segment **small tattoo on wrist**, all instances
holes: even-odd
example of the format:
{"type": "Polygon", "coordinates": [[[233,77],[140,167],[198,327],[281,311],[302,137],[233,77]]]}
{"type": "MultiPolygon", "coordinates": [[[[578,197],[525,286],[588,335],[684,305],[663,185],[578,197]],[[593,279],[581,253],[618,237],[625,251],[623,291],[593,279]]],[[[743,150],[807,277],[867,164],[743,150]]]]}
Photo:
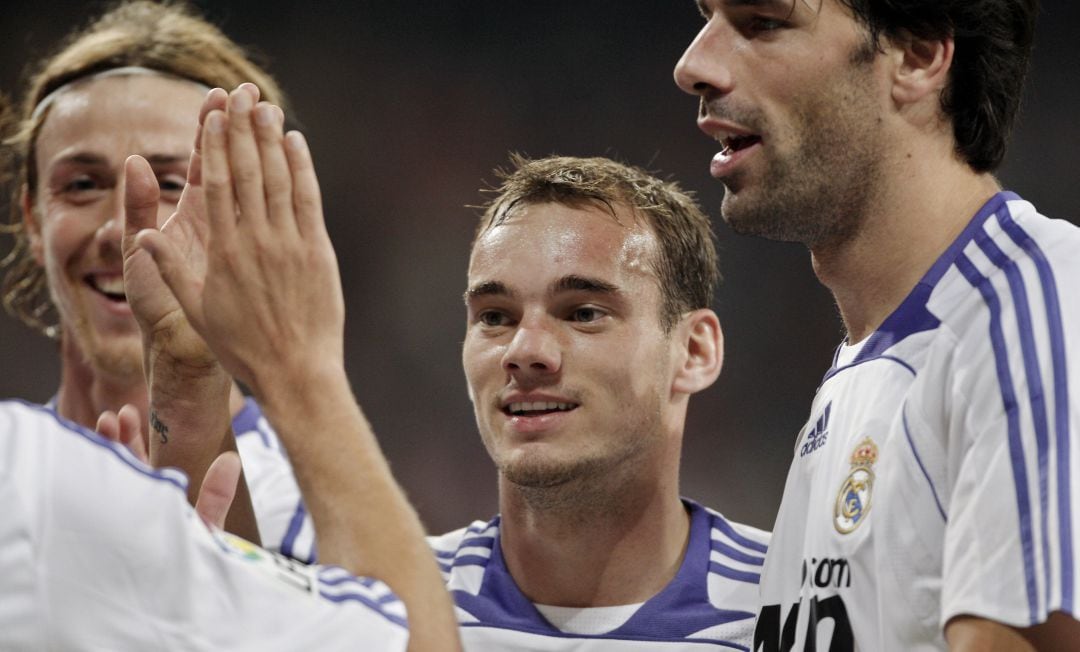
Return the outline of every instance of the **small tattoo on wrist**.
{"type": "Polygon", "coordinates": [[[167,443],[168,439],[168,433],[169,429],[158,417],[155,410],[150,412],[149,421],[151,426],[160,436],[161,443],[167,443]]]}

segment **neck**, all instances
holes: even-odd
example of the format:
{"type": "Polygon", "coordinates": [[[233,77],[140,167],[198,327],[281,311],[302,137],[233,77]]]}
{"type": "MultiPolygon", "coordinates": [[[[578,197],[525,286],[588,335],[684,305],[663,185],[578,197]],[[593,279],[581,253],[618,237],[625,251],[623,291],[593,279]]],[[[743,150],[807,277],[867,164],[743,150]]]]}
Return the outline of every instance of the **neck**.
{"type": "Polygon", "coordinates": [[[610,606],[643,602],[659,592],[678,572],[689,538],[689,516],[678,495],[677,455],[669,473],[649,467],[648,461],[639,460],[635,468],[607,473],[601,481],[575,481],[563,486],[541,490],[514,486],[500,476],[501,548],[509,570],[519,588],[533,602],[557,606],[576,607],[610,606]],[[612,481],[618,474],[627,476],[612,481]]]}
{"type": "Polygon", "coordinates": [[[145,419],[146,406],[148,401],[145,382],[141,375],[134,377],[107,374],[95,369],[71,341],[65,337],[61,344],[61,378],[57,396],[57,412],[62,416],[90,429],[95,428],[99,416],[106,410],[117,412],[124,404],[132,404],[139,408],[145,419]]]}
{"type": "Polygon", "coordinates": [[[890,162],[888,178],[894,182],[884,186],[874,201],[868,203],[874,213],[862,216],[861,227],[855,236],[843,242],[811,248],[815,273],[834,295],[851,342],[859,342],[871,334],[899,305],[933,264],[963,230],[976,211],[1001,188],[991,175],[976,173],[957,159],[950,149],[938,152],[908,153],[890,162]]]}

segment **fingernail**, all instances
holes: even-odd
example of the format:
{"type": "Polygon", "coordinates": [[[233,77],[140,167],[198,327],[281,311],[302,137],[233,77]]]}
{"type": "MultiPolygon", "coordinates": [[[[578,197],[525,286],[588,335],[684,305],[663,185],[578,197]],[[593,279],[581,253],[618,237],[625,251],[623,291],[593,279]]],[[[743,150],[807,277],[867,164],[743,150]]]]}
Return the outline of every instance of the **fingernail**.
{"type": "Polygon", "coordinates": [[[306,146],[306,141],[302,133],[295,131],[290,131],[285,137],[287,143],[289,147],[297,151],[302,151],[306,146]]]}
{"type": "Polygon", "coordinates": [[[276,120],[275,112],[273,106],[263,103],[256,106],[255,113],[256,123],[261,126],[268,126],[274,124],[276,120]]]}

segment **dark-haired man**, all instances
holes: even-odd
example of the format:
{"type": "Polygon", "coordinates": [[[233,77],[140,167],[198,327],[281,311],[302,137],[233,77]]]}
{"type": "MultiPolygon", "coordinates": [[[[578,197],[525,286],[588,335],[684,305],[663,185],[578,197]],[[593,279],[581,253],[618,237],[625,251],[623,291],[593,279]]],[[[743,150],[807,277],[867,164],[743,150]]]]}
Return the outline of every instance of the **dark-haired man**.
{"type": "Polygon", "coordinates": [[[1080,229],[1045,217],[994,179],[1017,108],[1032,44],[1037,0],[911,0],[887,3],[870,0],[699,0],[706,23],[678,64],[674,75],[681,88],[700,97],[699,127],[721,144],[710,171],[726,185],[723,218],[738,232],[807,244],[818,277],[833,291],[848,333],[818,391],[808,423],[800,433],[763,576],[763,601],[755,636],[756,649],[906,650],[950,648],[960,650],[1080,649],[1076,524],[1080,519],[1080,493],[1070,471],[1080,463],[1080,364],[1075,360],[1080,330],[1080,229]]]}

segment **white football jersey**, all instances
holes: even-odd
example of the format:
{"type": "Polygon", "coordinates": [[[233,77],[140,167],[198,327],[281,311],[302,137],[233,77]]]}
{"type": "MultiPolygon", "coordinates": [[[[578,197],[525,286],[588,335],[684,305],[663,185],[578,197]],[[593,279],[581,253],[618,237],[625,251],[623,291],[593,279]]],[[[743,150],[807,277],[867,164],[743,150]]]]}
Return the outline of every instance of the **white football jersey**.
{"type": "MultiPolygon", "coordinates": [[[[254,399],[248,396],[241,411],[232,419],[232,425],[263,547],[307,563],[314,563],[317,559],[314,526],[305,506],[284,447],[254,399]]],[[[55,412],[56,402],[55,396],[45,407],[55,412]]]]}
{"type": "MultiPolygon", "coordinates": [[[[532,652],[559,651],[664,651],[746,650],[752,638],[754,617],[759,605],[758,584],[769,537],[767,532],[726,520],[722,515],[686,500],[691,519],[689,542],[683,561],[674,579],[661,591],[631,613],[622,613],[608,631],[586,634],[563,632],[548,622],[517,586],[506,567],[499,543],[499,517],[487,522],[476,521],[468,527],[430,540],[455,601],[462,639],[467,651],[484,652],[489,650],[532,652]]],[[[611,608],[582,609],[579,620],[608,618],[611,608]]]]}
{"type": "Polygon", "coordinates": [[[799,436],[763,574],[762,601],[753,649],[903,651],[944,649],[943,628],[950,618],[964,613],[1020,627],[1041,623],[1056,609],[1077,616],[1077,540],[1073,522],[1080,508],[1080,492],[1071,472],[1080,462],[1080,228],[1044,217],[1013,193],[1002,192],[989,201],[883,325],[861,344],[841,347],[814,400],[810,419],[799,436]]]}
{"type": "Polygon", "coordinates": [[[309,566],[269,552],[204,525],[187,502],[185,476],[172,470],[155,470],[140,463],[124,448],[64,420],[42,407],[10,401],[0,403],[0,502],[5,506],[0,531],[0,650],[345,650],[404,651],[408,636],[403,605],[383,583],[351,576],[340,568],[309,566]]]}
{"type": "Polygon", "coordinates": [[[315,533],[314,526],[305,506],[284,447],[253,398],[247,397],[243,408],[233,419],[232,424],[263,546],[303,562],[312,563],[316,561],[315,533]]]}

